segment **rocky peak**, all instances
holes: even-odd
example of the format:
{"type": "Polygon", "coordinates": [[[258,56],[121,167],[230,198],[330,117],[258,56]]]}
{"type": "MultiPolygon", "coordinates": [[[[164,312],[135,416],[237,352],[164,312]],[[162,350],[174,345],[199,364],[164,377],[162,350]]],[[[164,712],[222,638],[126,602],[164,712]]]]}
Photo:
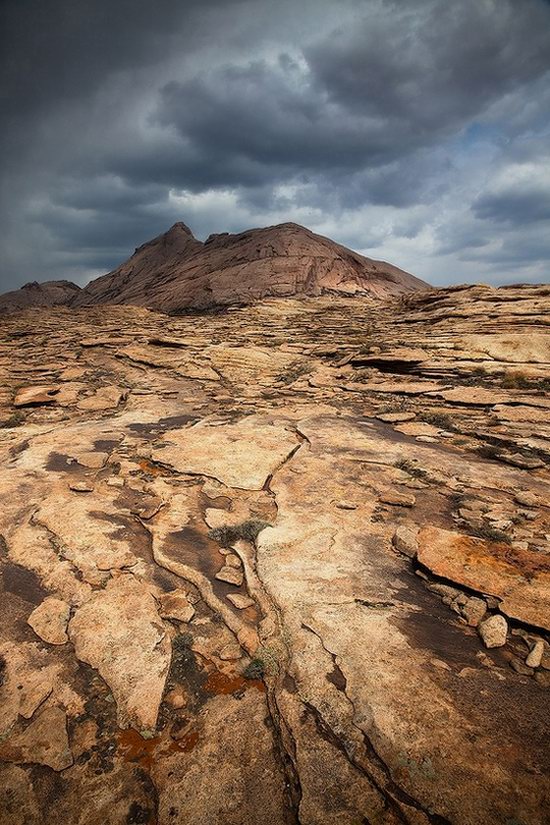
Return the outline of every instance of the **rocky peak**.
{"type": "Polygon", "coordinates": [[[171,313],[234,304],[248,304],[260,298],[331,294],[367,294],[381,298],[427,288],[427,284],[390,264],[372,260],[292,222],[231,234],[226,232],[211,234],[205,243],[198,241],[184,222],[177,222],[166,232],[138,248],[132,257],[111,273],[90,283],[76,300],[75,305],[102,303],[137,304],[171,313]]]}

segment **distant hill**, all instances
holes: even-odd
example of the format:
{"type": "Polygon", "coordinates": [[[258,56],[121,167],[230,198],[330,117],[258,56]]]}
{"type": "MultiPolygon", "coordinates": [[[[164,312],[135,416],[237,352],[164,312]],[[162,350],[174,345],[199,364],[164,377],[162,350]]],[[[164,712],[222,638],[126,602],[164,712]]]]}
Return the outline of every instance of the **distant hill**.
{"type": "Polygon", "coordinates": [[[25,284],[22,288],[0,295],[0,312],[9,312],[20,309],[25,309],[31,307],[49,307],[57,305],[68,305],[81,290],[79,286],[69,281],[63,280],[42,282],[32,282],[25,284]]]}

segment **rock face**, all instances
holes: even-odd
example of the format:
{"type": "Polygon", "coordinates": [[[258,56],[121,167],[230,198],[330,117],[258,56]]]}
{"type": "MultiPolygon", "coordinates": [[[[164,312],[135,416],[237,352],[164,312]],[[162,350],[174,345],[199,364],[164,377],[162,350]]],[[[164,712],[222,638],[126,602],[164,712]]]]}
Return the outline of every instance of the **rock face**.
{"type": "Polygon", "coordinates": [[[107,303],[115,304],[126,303],[142,305],[173,314],[188,309],[234,304],[246,304],[263,297],[301,295],[320,295],[325,293],[362,294],[384,297],[427,288],[427,284],[390,264],[369,259],[295,224],[288,223],[233,235],[226,233],[210,236],[204,244],[194,238],[188,226],[177,222],[168,232],[138,248],[133,256],[114,271],[91,282],[73,301],[74,306],[107,303]]]}
{"type": "Polygon", "coordinates": [[[41,282],[29,282],[19,289],[0,295],[0,313],[13,311],[35,307],[51,307],[61,305],[68,305],[80,291],[80,286],[65,280],[41,282]]]}
{"type": "Polygon", "coordinates": [[[272,298],[226,312],[175,317],[128,305],[32,309],[3,317],[0,334],[0,605],[0,822],[4,825],[45,825],[53,817],[74,825],[193,822],[203,825],[356,825],[548,825],[550,702],[550,428],[549,287],[475,287],[407,294],[384,302],[367,295],[272,298]]]}

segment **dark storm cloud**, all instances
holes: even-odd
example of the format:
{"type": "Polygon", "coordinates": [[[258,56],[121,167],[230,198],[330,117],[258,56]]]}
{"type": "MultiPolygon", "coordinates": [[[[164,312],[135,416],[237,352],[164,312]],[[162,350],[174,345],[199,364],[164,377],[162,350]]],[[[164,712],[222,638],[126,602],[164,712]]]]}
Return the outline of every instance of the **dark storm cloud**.
{"type": "Polygon", "coordinates": [[[512,225],[523,224],[530,224],[541,221],[546,223],[548,228],[550,220],[550,189],[536,189],[526,190],[510,188],[509,190],[496,194],[481,196],[474,205],[474,211],[477,216],[483,219],[488,219],[512,225]]]}
{"type": "MultiPolygon", "coordinates": [[[[111,72],[154,63],[181,39],[190,13],[201,6],[202,0],[154,0],[7,0],[3,0],[0,10],[2,41],[0,68],[2,75],[1,99],[5,114],[32,114],[51,105],[85,97],[99,87],[111,72]]],[[[232,2],[237,6],[237,0],[210,0],[209,5],[232,2]]]]}
{"type": "Polygon", "coordinates": [[[329,35],[304,51],[305,68],[284,54],[277,62],[253,62],[243,66],[226,66],[182,83],[172,82],[163,88],[156,118],[161,125],[174,127],[181,137],[182,174],[192,187],[261,183],[295,173],[339,175],[397,161],[447,137],[499,97],[546,72],[550,65],[548,27],[550,18],[543,7],[527,1],[528,14],[517,14],[517,6],[503,1],[496,15],[494,4],[467,2],[460,4],[421,2],[413,4],[385,3],[385,14],[358,19],[352,29],[329,35]]]}
{"type": "Polygon", "coordinates": [[[32,278],[83,277],[113,267],[138,244],[182,218],[204,233],[287,219],[303,220],[355,247],[374,250],[422,276],[446,266],[451,255],[454,267],[479,260],[487,277],[498,277],[505,245],[498,234],[513,227],[521,265],[541,267],[547,245],[537,240],[549,215],[550,180],[545,174],[550,78],[550,4],[542,0],[409,0],[342,0],[337,6],[327,0],[278,0],[146,0],[5,0],[2,6],[4,40],[1,99],[6,126],[0,144],[3,179],[0,219],[4,227],[2,288],[32,278]]]}

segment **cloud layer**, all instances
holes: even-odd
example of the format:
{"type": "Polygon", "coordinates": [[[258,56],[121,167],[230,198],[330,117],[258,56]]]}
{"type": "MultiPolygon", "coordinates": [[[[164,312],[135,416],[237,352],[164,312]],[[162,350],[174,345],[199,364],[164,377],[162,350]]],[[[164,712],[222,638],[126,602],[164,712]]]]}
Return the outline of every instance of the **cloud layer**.
{"type": "Polygon", "coordinates": [[[82,282],[117,265],[135,246],[182,219],[200,236],[293,219],[373,257],[381,257],[435,283],[482,280],[495,283],[550,280],[550,4],[544,0],[406,0],[304,0],[299,4],[286,0],[159,0],[154,4],[140,0],[6,0],[2,6],[2,103],[6,126],[2,136],[1,220],[4,228],[0,264],[0,289],[5,290],[31,279],[68,278],[82,282]]]}

